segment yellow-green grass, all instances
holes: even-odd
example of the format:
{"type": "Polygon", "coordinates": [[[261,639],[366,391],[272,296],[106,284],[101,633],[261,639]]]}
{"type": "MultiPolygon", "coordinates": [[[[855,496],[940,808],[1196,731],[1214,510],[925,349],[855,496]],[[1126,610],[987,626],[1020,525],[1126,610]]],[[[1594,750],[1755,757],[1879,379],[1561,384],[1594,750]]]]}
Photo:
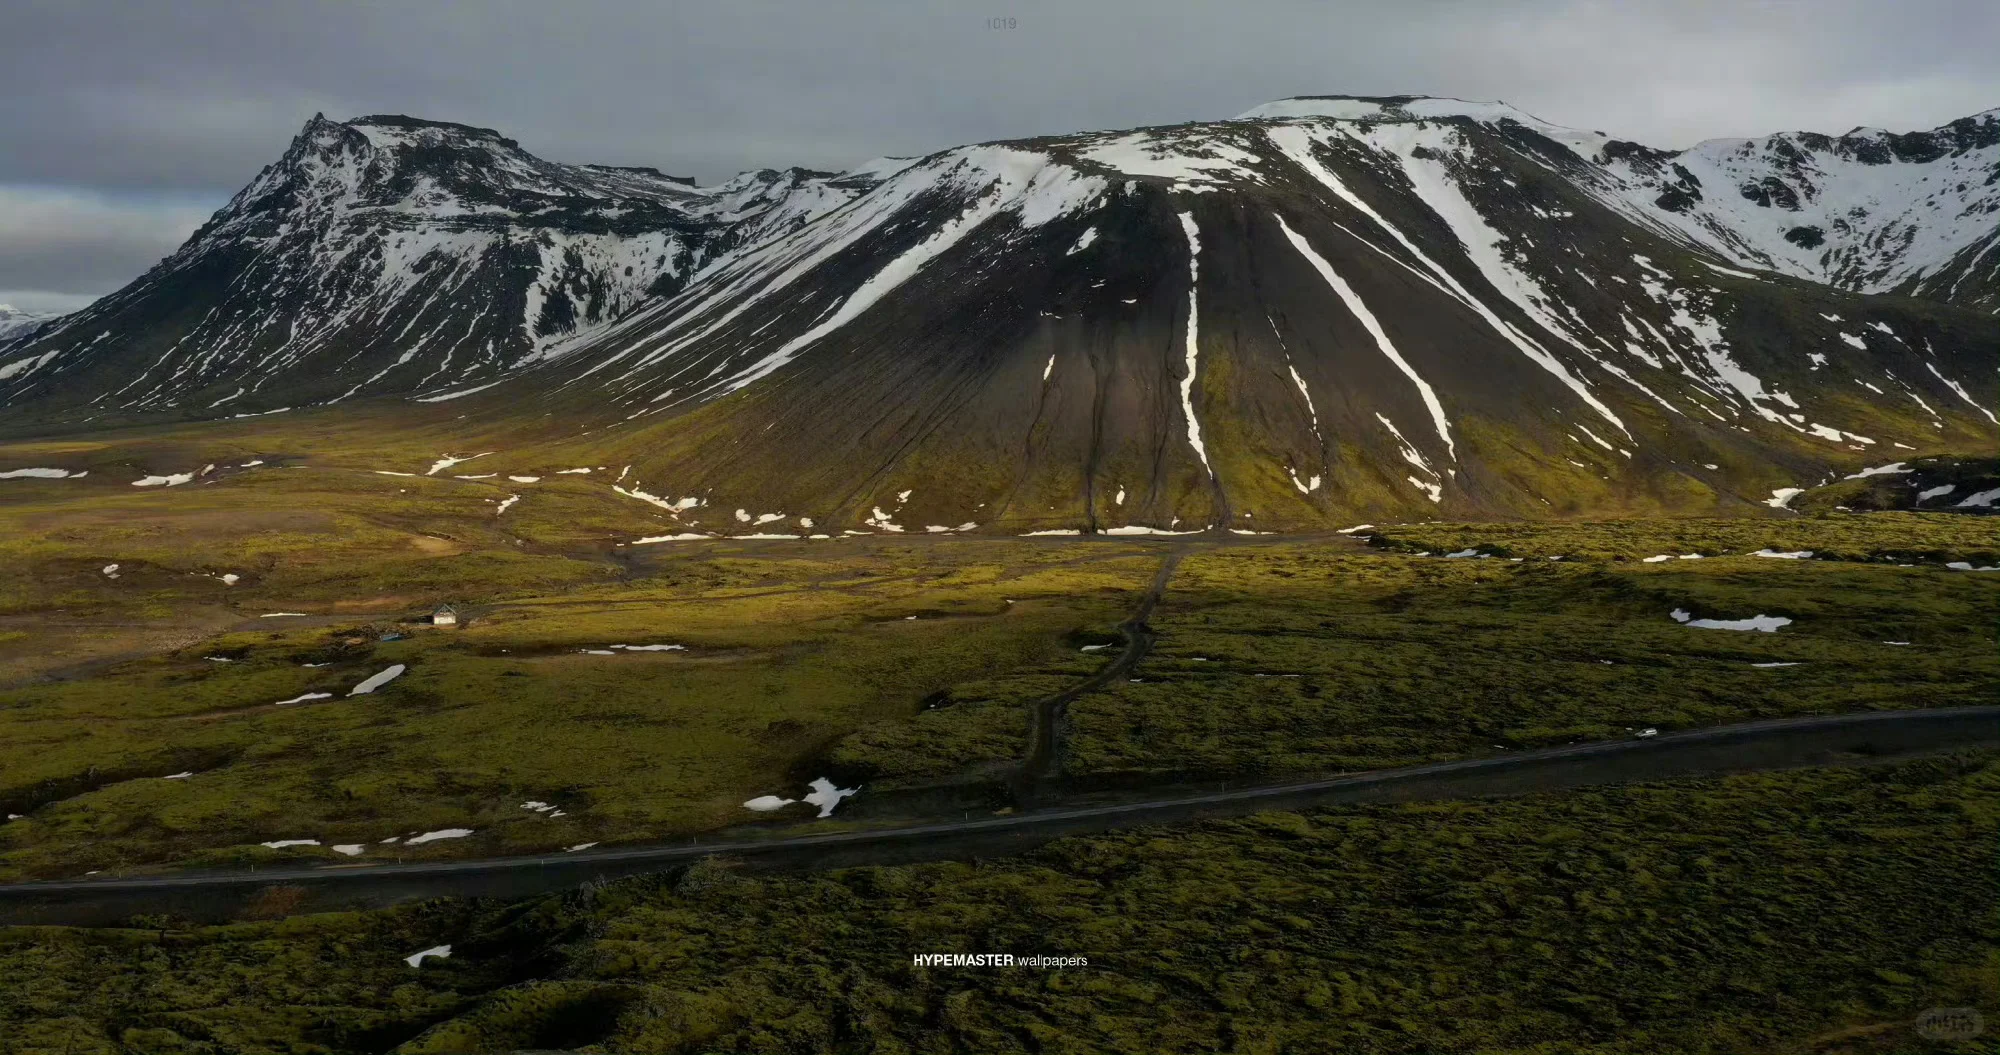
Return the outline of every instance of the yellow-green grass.
{"type": "MultiPolygon", "coordinates": [[[[1086,677],[1110,656],[1077,649],[1111,640],[1160,558],[1160,542],[979,538],[624,544],[686,524],[611,489],[611,472],[562,476],[495,455],[429,476],[380,476],[357,451],[365,436],[340,434],[305,467],[235,463],[181,487],[133,489],[124,475],[7,483],[0,495],[0,556],[19,572],[0,587],[0,796],[29,817],[0,827],[0,867],[17,876],[269,856],[256,842],[296,838],[351,844],[451,826],[480,832],[415,853],[488,853],[699,832],[744,819],[746,797],[797,793],[818,765],[883,786],[995,775],[1024,752],[1031,704],[1086,677]],[[452,632],[407,623],[447,600],[470,620],[452,632]],[[375,696],[338,695],[394,662],[410,672],[375,696]],[[544,472],[537,484],[455,478],[467,470],[544,472]],[[588,656],[579,650],[665,642],[689,651],[588,656]],[[269,705],[310,691],[336,697],[281,709],[269,705]],[[520,810],[529,799],[559,804],[559,819],[520,810]]],[[[1897,554],[1990,559],[1995,521],[1924,513],[1774,521],[1661,521],[1528,525],[1430,525],[1385,529],[1385,546],[1583,557],[1565,562],[1417,558],[1341,542],[1172,542],[1195,549],[1154,618],[1161,644],[1137,676],[1072,704],[1065,769],[1082,776],[1278,773],[1387,764],[1800,711],[1987,701],[1995,685],[1995,582],[1938,568],[1743,558],[1639,564],[1650,553],[1809,547],[1855,558],[1897,554]],[[1677,606],[1703,616],[1791,615],[1799,622],[1776,635],[1693,630],[1665,618],[1677,606]]],[[[422,472],[437,452],[404,438],[393,470],[422,472]]]]}
{"type": "Polygon", "coordinates": [[[2000,517],[1937,512],[1885,512],[1858,514],[1831,512],[1825,515],[1759,519],[1679,518],[1498,523],[1435,523],[1386,525],[1372,530],[1380,544],[1395,551],[1445,553],[1471,548],[1504,557],[1634,560],[1665,554],[1742,555],[1766,548],[1782,552],[1811,551],[1821,559],[1895,561],[1926,560],[1935,562],[1965,560],[1988,565],[2000,560],[2000,517]]]}
{"type": "Polygon", "coordinates": [[[620,578],[621,566],[607,558],[614,537],[629,538],[651,526],[650,518],[623,508],[609,489],[562,483],[495,515],[504,493],[483,482],[389,477],[351,471],[270,466],[219,472],[178,487],[136,489],[121,481],[94,486],[94,480],[14,481],[0,495],[0,558],[12,571],[0,583],[0,630],[27,634],[0,640],[0,683],[180,646],[269,612],[384,613],[441,602],[545,593],[620,578]]]}
{"type": "MultiPolygon", "coordinates": [[[[1160,779],[1185,775],[1277,775],[1370,768],[1761,718],[1870,709],[1986,704],[2000,698],[2000,574],[1874,563],[1734,557],[1656,563],[1352,554],[1302,544],[1193,555],[1182,564],[1152,622],[1160,640],[1135,677],[1073,702],[1064,770],[1073,776],[1160,779]],[[1677,608],[1700,620],[1782,616],[1794,621],[1773,633],[1690,627],[1670,618],[1677,608]]],[[[1452,542],[1501,536],[1512,549],[1532,552],[1574,541],[1578,528],[1511,525],[1439,534],[1452,542]]]]}
{"type": "Polygon", "coordinates": [[[444,827],[475,827],[479,837],[423,850],[427,853],[501,852],[701,831],[748,818],[739,803],[761,793],[801,794],[799,767],[831,741],[863,724],[907,717],[928,693],[1058,655],[1078,625],[1115,623],[1151,570],[1151,561],[1104,548],[1089,564],[1010,569],[999,563],[935,567],[912,579],[922,553],[884,553],[872,558],[879,580],[862,587],[806,582],[827,560],[686,560],[689,579],[706,569],[803,585],[666,586],[656,579],[488,604],[461,630],[377,624],[235,632],[167,656],[130,662],[97,677],[27,686],[0,694],[0,792],[32,808],[27,818],[0,827],[0,865],[17,874],[56,874],[174,860],[213,864],[263,856],[248,843],[313,837],[325,844],[362,843],[444,827]],[[409,672],[371,696],[343,695],[367,676],[400,662],[409,672]],[[672,643],[688,651],[587,654],[581,649],[672,643]],[[519,808],[530,799],[558,804],[567,816],[552,819],[519,808]],[[335,694],[327,700],[272,706],[310,691],[335,694]]]}
{"type": "Polygon", "coordinates": [[[1928,1007],[1971,1007],[2000,1018],[2000,923],[1992,881],[2000,767],[1990,751],[1896,763],[1563,792],[1508,800],[1330,808],[1063,839],[1017,858],[761,875],[715,863],[511,905],[435,900],[391,909],[199,928],[157,918],[120,929],[15,928],[0,932],[0,1035],[23,1051],[113,1055],[145,1051],[444,1053],[515,1051],[1482,1052],[1496,1055],[1985,1050],[1927,1042],[1914,1027],[1928,1007]],[[915,968],[918,951],[1087,957],[1087,967],[998,969],[915,968]],[[453,955],[411,968],[404,957],[444,943],[453,955]]]}
{"type": "Polygon", "coordinates": [[[52,875],[171,862],[215,863],[328,850],[264,851],[254,843],[297,838],[353,844],[446,827],[475,827],[476,838],[424,847],[415,853],[486,853],[701,831],[751,817],[739,803],[759,793],[801,794],[806,765],[842,735],[872,723],[904,721],[929,693],[1066,655],[1071,634],[1120,620],[1154,567],[1136,544],[1062,547],[1026,540],[893,540],[623,545],[662,526],[663,514],[579,473],[531,485],[269,465],[218,471],[185,486],[135,489],[121,479],[33,481],[0,495],[0,558],[19,570],[0,595],[0,797],[25,818],[0,826],[0,868],[13,875],[52,875]],[[443,601],[460,605],[469,622],[455,631],[412,623],[443,601]],[[397,662],[409,671],[377,694],[346,698],[351,686],[397,662]],[[586,655],[579,650],[669,642],[689,651],[586,655]],[[524,800],[556,802],[566,815],[553,819],[519,808],[524,800]],[[335,697],[279,708],[271,704],[314,691],[335,697]],[[525,495],[499,515],[499,497],[525,495]]]}

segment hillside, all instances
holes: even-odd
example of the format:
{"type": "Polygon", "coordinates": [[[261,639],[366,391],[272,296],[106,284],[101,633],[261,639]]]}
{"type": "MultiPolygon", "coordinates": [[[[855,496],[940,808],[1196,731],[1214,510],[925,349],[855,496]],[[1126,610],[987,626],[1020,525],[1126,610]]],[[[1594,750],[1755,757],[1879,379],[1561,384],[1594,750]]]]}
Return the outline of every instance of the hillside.
{"type": "Polygon", "coordinates": [[[597,330],[648,298],[678,290],[708,262],[734,245],[788,230],[843,202],[869,183],[799,170],[754,172],[706,190],[654,170],[546,163],[490,129],[385,114],[342,123],[315,116],[276,163],[267,167],[176,252],[130,285],[38,333],[0,346],[0,404],[38,414],[145,414],[208,418],[315,405],[498,377],[549,354],[563,339],[597,330]]]}
{"type": "Polygon", "coordinates": [[[1286,99],[1230,121],[976,145],[836,175],[763,172],[703,190],[653,172],[549,165],[490,131],[398,118],[320,120],[180,251],[130,288],[0,351],[0,393],[16,428],[272,413],[386,396],[449,445],[473,438],[555,464],[618,466],[618,488],[692,532],[869,530],[1246,531],[1342,526],[1358,519],[1761,510],[1775,492],[1906,457],[1990,452],[1996,428],[1993,226],[2000,118],[1990,112],[1917,135],[1781,136],[1670,153],[1548,123],[1503,105],[1404,97],[1286,99]],[[1824,232],[1815,248],[1785,234],[1810,225],[1824,232]]]}

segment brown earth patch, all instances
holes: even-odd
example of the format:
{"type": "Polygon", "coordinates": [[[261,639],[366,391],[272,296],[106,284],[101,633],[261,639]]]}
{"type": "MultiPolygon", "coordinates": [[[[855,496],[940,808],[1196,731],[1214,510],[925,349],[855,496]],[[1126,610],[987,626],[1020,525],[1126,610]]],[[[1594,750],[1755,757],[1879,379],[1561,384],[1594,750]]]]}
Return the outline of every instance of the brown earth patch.
{"type": "Polygon", "coordinates": [[[428,556],[449,556],[464,552],[468,548],[463,544],[451,540],[425,535],[414,535],[410,541],[414,548],[428,556]]]}

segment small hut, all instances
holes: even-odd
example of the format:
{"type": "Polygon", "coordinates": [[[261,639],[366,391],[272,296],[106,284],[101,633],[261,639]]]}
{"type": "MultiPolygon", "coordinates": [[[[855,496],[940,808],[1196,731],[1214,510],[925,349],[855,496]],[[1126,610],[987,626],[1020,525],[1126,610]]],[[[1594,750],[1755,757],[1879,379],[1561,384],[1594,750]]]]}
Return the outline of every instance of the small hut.
{"type": "Polygon", "coordinates": [[[454,606],[447,604],[436,608],[431,617],[432,624],[436,626],[456,626],[459,622],[459,613],[454,606]]]}

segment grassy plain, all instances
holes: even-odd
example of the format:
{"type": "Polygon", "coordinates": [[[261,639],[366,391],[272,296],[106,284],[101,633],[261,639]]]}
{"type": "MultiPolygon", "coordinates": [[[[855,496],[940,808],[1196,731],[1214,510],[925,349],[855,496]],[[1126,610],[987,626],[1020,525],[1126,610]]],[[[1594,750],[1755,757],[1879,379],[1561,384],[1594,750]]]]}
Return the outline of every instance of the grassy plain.
{"type": "Polygon", "coordinates": [[[330,845],[367,845],[366,857],[496,853],[668,836],[746,820],[745,799],[771,793],[797,797],[831,743],[856,730],[908,722],[929,695],[1075,655],[1068,638],[1079,628],[1114,625],[1150,576],[1155,560],[1131,543],[1067,548],[1040,541],[968,538],[946,548],[919,538],[622,545],[666,529],[656,508],[613,492],[609,479],[551,473],[531,483],[436,476],[391,476],[349,467],[233,464],[183,485],[135,489],[124,479],[9,480],[0,507],[0,557],[21,570],[0,592],[0,808],[19,817],[0,826],[0,874],[51,877],[164,863],[218,865],[333,855],[330,845]],[[380,841],[443,828],[474,828],[474,837],[404,849],[380,841]],[[469,621],[455,631],[412,623],[443,601],[459,604],[469,621]],[[398,663],[408,671],[373,694],[348,697],[354,685],[398,663]],[[260,842],[316,838],[322,845],[265,849],[260,842]],[[529,801],[553,803],[563,815],[521,809],[529,801]],[[612,645],[681,647],[662,651],[611,650],[612,645]]]}
{"type": "Polygon", "coordinates": [[[1073,778],[1155,780],[1182,775],[1271,775],[1370,768],[1759,718],[1872,709],[1993,703],[2000,690],[2000,574],[1949,570],[1945,560],[1993,562],[2000,520],[1947,515],[1880,514],[1809,521],[1415,526],[1384,529],[1376,551],[1317,544],[1279,544],[1198,553],[1184,560],[1152,622],[1160,640],[1132,679],[1074,702],[1064,768],[1073,778]],[[1696,619],[1788,618],[1790,623],[1771,633],[1690,627],[1670,618],[1677,609],[1696,619]],[[1784,559],[1746,555],[1776,545],[1849,559],[1784,559]],[[1474,549],[1496,556],[1444,558],[1474,549]]]}
{"type": "Polygon", "coordinates": [[[1894,764],[1594,790],[1513,800],[1326,809],[1062,840],[1016,859],[784,875],[746,873],[723,862],[510,906],[439,901],[384,911],[190,929],[161,919],[127,930],[14,929],[0,934],[0,1052],[459,1052],[564,1049],[592,1052],[865,1051],[1550,1053],[1940,1052],[1982,1049],[1925,1041],[1912,1023],[1928,1007],[1972,1007],[2000,1014],[2000,887],[1991,881],[2000,842],[2000,755],[1973,752],[1894,764]],[[933,951],[1087,956],[1089,965],[1061,970],[914,968],[912,953],[933,951]],[[452,956],[410,968],[402,957],[448,942],[452,956]]]}
{"type": "MultiPolygon", "coordinates": [[[[440,441],[264,429],[227,450],[160,435],[66,449],[0,445],[0,464],[89,468],[84,479],[0,481],[0,762],[0,877],[316,859],[480,855],[658,838],[743,823],[742,801],[833,771],[876,787],[995,777],[1023,754],[1031,705],[1097,671],[1168,548],[1185,553],[1152,620],[1158,642],[1132,678],[1071,703],[1058,761],[1072,780],[1149,782],[1363,768],[1782,714],[1992,702],[2000,685],[2000,574],[1946,569],[2000,564],[2000,520],[1915,512],[1730,520],[1402,525],[1359,538],[1042,539],[885,537],[629,545],[689,523],[611,489],[620,466],[573,474],[492,454],[427,475],[440,441]],[[1776,634],[1699,629],[1668,617],[1678,607],[1696,618],[1789,617],[1776,634]],[[461,826],[473,836],[407,848],[381,839],[461,826]],[[453,631],[411,621],[446,601],[469,617],[453,631]],[[407,672],[368,696],[345,693],[395,663],[407,672]],[[134,489],[133,478],[193,470],[183,485],[134,489]],[[1761,549],[1816,552],[1810,561],[1749,556],[1761,549]]],[[[390,910],[197,928],[163,918],[96,932],[24,927],[0,932],[0,1052],[899,1051],[1845,1052],[1926,1050],[1909,1025],[1928,1006],[1975,1006],[2000,1019],[1994,869],[2000,760],[1989,752],[1899,764],[1581,792],[1511,801],[1332,809],[1064,840],[1020,858],[774,877],[714,864],[515,905],[437,901],[390,910]],[[913,969],[919,950],[1088,955],[1089,969],[978,972],[913,969]],[[412,969],[402,957],[442,943],[454,954],[412,969]]]]}
{"type": "MultiPolygon", "coordinates": [[[[702,832],[761,818],[740,804],[762,794],[796,797],[821,773],[876,788],[1003,777],[1024,754],[1034,702],[1078,683],[1116,654],[1116,632],[1169,547],[1188,554],[1153,619],[1159,644],[1133,677],[1071,704],[1058,759],[1071,779],[1145,782],[1363,768],[1780,714],[1991,701],[2000,685],[2000,576],[1945,570],[1944,560],[2000,563],[2000,520],[1922,512],[1784,519],[1399,526],[1358,538],[1090,539],[894,536],[630,545],[707,518],[744,531],[730,510],[667,511],[614,490],[621,467],[535,465],[471,441],[433,474],[441,439],[268,425],[255,432],[147,433],[92,442],[0,445],[0,465],[62,465],[89,477],[0,482],[0,651],[0,810],[0,877],[336,857],[332,845],[365,846],[361,859],[530,852],[702,832]],[[1776,634],[1696,630],[1667,618],[1678,607],[1701,619],[1781,614],[1795,621],[1776,634]],[[446,601],[469,619],[456,631],[411,622],[446,601]],[[463,827],[474,836],[408,848],[382,840],[463,827]],[[360,681],[399,663],[407,672],[371,695],[347,696],[360,681]],[[1747,557],[1760,547],[1816,550],[1822,561],[1747,557]],[[142,473],[191,472],[185,484],[134,488],[142,473]],[[1698,552],[1710,557],[1645,564],[1644,556],[1698,552]],[[1487,559],[1437,556],[1471,547],[1487,559]]],[[[769,819],[809,818],[803,805],[769,819]]]]}

